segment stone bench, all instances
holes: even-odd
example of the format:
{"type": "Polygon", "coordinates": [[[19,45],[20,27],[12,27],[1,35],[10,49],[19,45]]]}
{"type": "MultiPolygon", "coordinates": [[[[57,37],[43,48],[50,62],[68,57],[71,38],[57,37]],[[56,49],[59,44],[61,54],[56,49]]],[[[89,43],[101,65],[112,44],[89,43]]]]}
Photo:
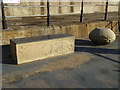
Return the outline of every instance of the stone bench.
{"type": "Polygon", "coordinates": [[[33,61],[45,59],[45,58],[57,56],[66,54],[73,53],[74,51],[74,45],[75,37],[73,35],[63,34],[57,34],[53,35],[39,36],[34,37],[24,38],[11,39],[10,42],[10,44],[12,56],[16,63],[19,64],[25,63],[33,61]]]}

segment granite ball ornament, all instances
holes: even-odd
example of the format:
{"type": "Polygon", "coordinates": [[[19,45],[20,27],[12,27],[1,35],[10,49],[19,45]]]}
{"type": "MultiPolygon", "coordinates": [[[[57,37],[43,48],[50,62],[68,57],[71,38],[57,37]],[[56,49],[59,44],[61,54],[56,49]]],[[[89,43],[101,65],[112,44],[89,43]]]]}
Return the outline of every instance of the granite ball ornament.
{"type": "Polygon", "coordinates": [[[107,28],[95,28],[94,30],[90,32],[89,37],[89,39],[95,43],[96,44],[104,44],[102,45],[107,44],[114,42],[116,38],[116,35],[115,34],[111,29],[107,28]]]}

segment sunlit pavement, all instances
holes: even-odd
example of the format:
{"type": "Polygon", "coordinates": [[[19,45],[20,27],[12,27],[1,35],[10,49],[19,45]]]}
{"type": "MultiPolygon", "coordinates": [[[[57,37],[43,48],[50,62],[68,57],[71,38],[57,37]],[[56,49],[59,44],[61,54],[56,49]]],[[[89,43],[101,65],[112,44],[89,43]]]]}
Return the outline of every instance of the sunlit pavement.
{"type": "MultiPolygon", "coordinates": [[[[118,73],[120,72],[118,68],[118,63],[119,65],[120,61],[118,61],[118,57],[120,53],[118,47],[118,39],[113,43],[108,45],[102,46],[96,46],[91,43],[93,42],[83,39],[77,39],[76,42],[75,53],[73,54],[63,56],[59,57],[49,58],[41,61],[37,61],[30,63],[19,65],[14,65],[14,64],[10,62],[11,56],[10,58],[9,52],[4,52],[6,51],[3,52],[7,54],[5,56],[3,55],[2,69],[3,75],[2,74],[3,84],[3,88],[118,88],[118,73]],[[40,71],[40,68],[43,68],[44,65],[49,68],[42,71],[40,71]],[[84,62],[85,57],[89,57],[89,59],[88,60],[84,62]],[[71,60],[72,62],[67,62],[67,60],[71,60]],[[68,63],[70,63],[71,66],[68,65],[68,63]],[[62,59],[64,62],[61,63],[62,59]],[[57,64],[59,65],[55,65],[55,63],[57,64]],[[81,61],[81,62],[79,61],[80,59],[81,61]],[[62,67],[57,67],[60,66],[62,67]],[[54,65],[53,63],[54,61],[54,65]]],[[[9,46],[5,46],[4,45],[3,50],[7,50],[9,51],[9,46]]]]}

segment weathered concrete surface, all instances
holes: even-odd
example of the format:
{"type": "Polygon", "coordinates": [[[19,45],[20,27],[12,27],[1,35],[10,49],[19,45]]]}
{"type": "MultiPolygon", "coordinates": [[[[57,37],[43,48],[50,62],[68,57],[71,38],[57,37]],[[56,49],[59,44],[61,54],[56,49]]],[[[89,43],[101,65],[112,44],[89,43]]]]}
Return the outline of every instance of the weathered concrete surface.
{"type": "Polygon", "coordinates": [[[75,35],[75,38],[86,38],[88,37],[90,32],[96,28],[101,27],[99,28],[103,28],[107,27],[111,29],[115,32],[118,32],[118,21],[99,21],[97,22],[85,23],[85,24],[83,23],[71,25],[59,26],[42,27],[36,26],[34,26],[30,27],[32,26],[21,28],[20,28],[17,30],[6,30],[0,31],[0,35],[2,32],[2,43],[0,43],[0,45],[6,45],[10,44],[10,39],[20,38],[29,37],[36,36],[47,35],[54,34],[65,33],[73,35],[75,35]]]}
{"type": "Polygon", "coordinates": [[[74,53],[74,47],[75,37],[73,35],[63,34],[58,34],[54,35],[50,35],[42,36],[34,37],[24,38],[14,39],[10,40],[11,51],[12,53],[13,58],[17,64],[21,64],[30,62],[40,60],[44,60],[42,59],[53,57],[62,55],[67,54],[74,53]]]}
{"type": "Polygon", "coordinates": [[[84,38],[88,37],[89,33],[96,28],[104,28],[106,27],[111,29],[115,32],[118,32],[118,18],[119,20],[118,13],[108,13],[108,20],[106,21],[104,21],[104,13],[85,14],[83,16],[83,23],[80,23],[80,16],[79,14],[75,15],[56,16],[50,18],[50,25],[48,28],[46,25],[46,18],[44,17],[38,17],[20,18],[12,18],[7,19],[7,21],[8,29],[6,30],[0,31],[0,34],[2,34],[2,43],[1,41],[0,45],[6,45],[10,44],[10,43],[9,39],[20,38],[35,36],[47,35],[52,34],[65,33],[75,35],[75,38],[84,38]]]}
{"type": "MultiPolygon", "coordinates": [[[[75,51],[77,51],[73,54],[68,55],[60,57],[46,59],[42,61],[38,61],[22,65],[17,66],[17,65],[12,64],[10,56],[4,57],[3,58],[2,67],[3,65],[3,78],[2,76],[3,82],[3,88],[118,88],[118,73],[120,72],[118,66],[119,63],[120,65],[120,61],[118,60],[118,56],[120,56],[120,49],[118,49],[118,41],[120,38],[117,37],[117,39],[114,43],[104,46],[96,46],[90,41],[86,39],[76,39],[76,44],[75,51]]],[[[6,50],[6,46],[4,46],[2,51],[9,50],[9,45],[7,49],[6,50]]],[[[6,54],[5,51],[4,54],[6,54]]]]}

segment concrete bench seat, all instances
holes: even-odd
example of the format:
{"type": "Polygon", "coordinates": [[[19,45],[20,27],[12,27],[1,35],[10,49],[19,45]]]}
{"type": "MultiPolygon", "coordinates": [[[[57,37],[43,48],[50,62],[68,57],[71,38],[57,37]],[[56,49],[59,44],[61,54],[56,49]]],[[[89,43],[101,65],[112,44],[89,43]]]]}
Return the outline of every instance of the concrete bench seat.
{"type": "Polygon", "coordinates": [[[39,36],[26,38],[22,38],[12,39],[10,40],[10,44],[12,56],[16,63],[19,64],[25,63],[33,61],[40,60],[50,57],[62,55],[72,53],[74,52],[74,47],[75,37],[73,35],[63,34],[54,34],[56,35],[51,35],[39,36]]]}

